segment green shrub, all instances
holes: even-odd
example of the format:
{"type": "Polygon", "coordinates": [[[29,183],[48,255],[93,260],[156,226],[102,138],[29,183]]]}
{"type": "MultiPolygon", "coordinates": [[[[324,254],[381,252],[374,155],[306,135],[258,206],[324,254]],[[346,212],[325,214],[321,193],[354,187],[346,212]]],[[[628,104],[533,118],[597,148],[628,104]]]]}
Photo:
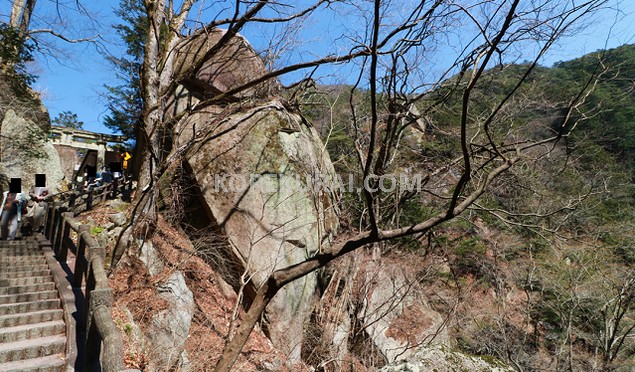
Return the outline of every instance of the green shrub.
{"type": "Polygon", "coordinates": [[[102,227],[97,226],[93,226],[92,228],[91,226],[90,233],[93,237],[94,236],[101,234],[105,229],[102,227]]]}

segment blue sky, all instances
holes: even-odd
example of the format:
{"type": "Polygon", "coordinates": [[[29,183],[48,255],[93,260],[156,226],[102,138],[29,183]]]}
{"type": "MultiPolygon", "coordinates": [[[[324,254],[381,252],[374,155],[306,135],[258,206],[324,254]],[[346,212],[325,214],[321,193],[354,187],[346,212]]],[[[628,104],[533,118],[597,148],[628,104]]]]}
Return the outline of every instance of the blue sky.
{"type": "MultiPolygon", "coordinates": [[[[85,129],[98,132],[109,133],[111,132],[101,124],[107,112],[107,104],[101,96],[104,84],[116,85],[111,68],[92,45],[76,44],[64,47],[68,52],[68,57],[58,61],[54,59],[38,60],[32,68],[39,77],[35,88],[41,92],[43,101],[49,110],[52,118],[62,111],[73,111],[85,124],[85,129]]],[[[610,11],[600,14],[586,27],[574,37],[563,40],[560,44],[555,45],[543,62],[544,65],[549,66],[558,61],[571,59],[602,48],[606,45],[610,48],[629,43],[635,43],[635,1],[626,0],[619,6],[625,14],[619,15],[610,11]]],[[[102,33],[107,40],[116,40],[112,31],[107,27],[117,21],[111,10],[118,4],[118,0],[85,1],[86,4],[95,15],[102,33]]],[[[0,0],[0,15],[4,15],[7,8],[7,0],[0,0]]],[[[121,46],[109,43],[108,47],[114,54],[121,50],[121,46]]],[[[257,36],[247,34],[251,41],[258,48],[257,36]]],[[[50,0],[40,0],[38,6],[50,6],[50,0]]],[[[66,25],[72,33],[72,24],[66,25]]],[[[618,0],[610,0],[614,3],[618,0]]]]}

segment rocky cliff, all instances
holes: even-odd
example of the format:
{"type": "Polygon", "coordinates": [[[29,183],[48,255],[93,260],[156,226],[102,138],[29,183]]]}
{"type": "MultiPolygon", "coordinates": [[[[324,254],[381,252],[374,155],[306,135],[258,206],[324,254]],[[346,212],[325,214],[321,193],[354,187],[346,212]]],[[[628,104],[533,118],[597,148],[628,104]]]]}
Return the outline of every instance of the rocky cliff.
{"type": "MultiPolygon", "coordinates": [[[[232,263],[237,268],[225,278],[245,295],[245,303],[250,302],[250,296],[268,277],[273,271],[302,261],[328,247],[336,234],[338,226],[337,195],[333,186],[335,177],[332,164],[317,133],[303,117],[289,110],[275,95],[280,86],[274,81],[243,89],[237,89],[257,76],[267,73],[264,64],[247,42],[240,35],[221,47],[218,43],[225,33],[216,29],[207,35],[187,39],[178,49],[175,59],[176,80],[180,83],[168,101],[165,116],[167,120],[175,120],[175,148],[187,148],[183,166],[194,186],[194,193],[200,207],[189,216],[189,222],[197,220],[198,225],[213,225],[226,243],[218,247],[215,254],[232,263]],[[208,103],[207,98],[224,93],[231,93],[220,100],[208,103]]],[[[317,275],[311,274],[285,287],[268,307],[263,327],[275,345],[294,362],[300,361],[304,322],[312,311],[316,298],[317,275]]]]}
{"type": "MultiPolygon", "coordinates": [[[[323,143],[310,122],[286,104],[281,97],[279,83],[272,81],[251,85],[250,81],[267,73],[264,64],[245,39],[238,36],[219,46],[225,32],[212,29],[208,34],[185,38],[174,55],[176,89],[166,96],[163,117],[173,131],[171,149],[183,155],[179,162],[173,162],[158,182],[162,198],[161,207],[165,216],[189,236],[191,243],[184,244],[139,241],[140,258],[156,286],[156,299],[163,304],[146,312],[145,353],[148,365],[172,367],[185,371],[198,366],[192,359],[218,360],[218,351],[212,356],[193,342],[212,342],[207,333],[214,334],[214,345],[219,351],[240,312],[240,305],[247,308],[253,294],[275,270],[296,264],[330,247],[340,228],[339,198],[335,170],[323,143]],[[178,267],[192,259],[179,260],[168,258],[176,252],[195,255],[218,272],[213,281],[232,286],[222,296],[204,297],[206,283],[195,282],[193,273],[165,272],[167,267],[178,267]],[[212,323],[212,313],[222,313],[221,323],[212,323]],[[226,307],[223,311],[214,311],[214,306],[226,307]],[[163,253],[154,248],[164,245],[163,253]]],[[[270,303],[252,338],[264,331],[272,343],[256,349],[276,356],[265,370],[302,370],[309,365],[329,370],[365,371],[384,366],[407,366],[427,363],[431,352],[436,360],[460,358],[451,353],[431,351],[425,354],[429,347],[442,348],[450,344],[446,326],[448,319],[429,304],[423,286],[428,264],[416,256],[389,258],[359,250],[335,262],[323,271],[310,274],[285,286],[270,303]]],[[[460,366],[482,365],[467,358],[460,366]]]]}
{"type": "Polygon", "coordinates": [[[47,142],[48,129],[50,125],[50,119],[47,111],[34,92],[28,92],[15,93],[0,75],[0,179],[0,184],[6,186],[5,181],[10,178],[22,178],[22,185],[23,191],[27,191],[34,183],[34,174],[43,173],[47,175],[47,185],[55,192],[64,175],[62,171],[59,156],[53,145],[47,142]]]}

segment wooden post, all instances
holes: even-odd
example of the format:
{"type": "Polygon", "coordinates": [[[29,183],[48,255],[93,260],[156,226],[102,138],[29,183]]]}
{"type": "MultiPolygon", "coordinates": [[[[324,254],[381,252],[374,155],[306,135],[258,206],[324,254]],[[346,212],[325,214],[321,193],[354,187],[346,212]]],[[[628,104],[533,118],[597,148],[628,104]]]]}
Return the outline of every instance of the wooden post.
{"type": "Polygon", "coordinates": [[[113,178],[113,193],[112,195],[113,199],[117,197],[117,195],[119,192],[119,181],[117,178],[113,178]]]}
{"type": "Polygon", "coordinates": [[[48,219],[49,211],[51,208],[51,202],[46,202],[45,204],[44,202],[45,208],[45,210],[42,216],[41,227],[42,230],[45,235],[47,227],[47,226],[49,222],[49,217],[48,219]]]}
{"type": "MultiPolygon", "coordinates": [[[[81,288],[82,282],[87,269],[87,265],[88,261],[86,255],[86,249],[87,243],[83,236],[82,232],[88,232],[89,234],[90,228],[88,225],[80,225],[78,233],[78,241],[76,259],[75,264],[74,277],[74,281],[73,285],[77,288],[81,288]]],[[[88,295],[88,284],[87,282],[86,294],[88,295]]]]}
{"type": "Polygon", "coordinates": [[[62,228],[60,238],[60,244],[58,257],[60,262],[66,263],[69,248],[68,241],[71,229],[70,222],[66,220],[73,217],[73,213],[66,212],[62,214],[61,222],[62,228]]]}
{"type": "MultiPolygon", "coordinates": [[[[112,289],[108,288],[101,288],[90,291],[90,296],[87,301],[86,346],[86,360],[87,366],[86,370],[92,370],[100,364],[102,337],[109,335],[102,334],[99,329],[99,323],[104,324],[109,320],[112,322],[111,316],[109,311],[112,304],[112,289]],[[99,309],[103,309],[100,314],[99,309]]],[[[115,361],[107,364],[118,364],[119,359],[115,359],[115,361]]],[[[121,358],[121,354],[117,357],[121,358]]],[[[110,370],[115,372],[115,370],[111,369],[110,370]]],[[[116,370],[118,372],[121,370],[116,370]]]]}
{"type": "MultiPolygon", "coordinates": [[[[104,346],[101,355],[101,370],[105,372],[119,372],[123,370],[124,366],[123,355],[123,340],[120,332],[113,321],[110,311],[110,305],[106,306],[98,306],[93,312],[93,322],[96,326],[97,331],[104,346]]],[[[86,350],[93,350],[88,344],[86,350]]]]}
{"type": "MultiPolygon", "coordinates": [[[[92,318],[95,307],[101,304],[105,304],[103,299],[108,299],[108,294],[104,295],[98,290],[96,288],[96,284],[93,267],[92,269],[93,262],[89,262],[87,270],[85,293],[85,311],[86,339],[87,348],[86,349],[87,353],[90,353],[89,349],[90,348],[98,348],[100,343],[98,339],[95,344],[95,339],[97,335],[94,323],[92,318]]],[[[86,357],[88,363],[92,359],[90,354],[86,357]]],[[[97,351],[95,358],[99,359],[99,352],[97,351]]],[[[110,297],[112,294],[110,291],[110,297]]]]}
{"type": "Polygon", "coordinates": [[[87,309],[91,306],[87,304],[86,315],[86,321],[85,346],[85,350],[84,371],[100,371],[101,367],[99,361],[99,357],[101,353],[101,341],[98,332],[96,323],[92,321],[90,313],[92,312],[87,309]]]}
{"type": "Polygon", "coordinates": [[[45,234],[46,238],[50,240],[51,239],[51,235],[53,231],[55,221],[54,217],[57,209],[61,204],[62,203],[57,201],[53,203],[52,207],[49,207],[47,211],[47,221],[45,230],[45,234]]]}
{"type": "Polygon", "coordinates": [[[86,210],[90,210],[92,208],[92,204],[93,198],[94,188],[92,187],[89,188],[87,199],[86,202],[86,210]]]}
{"type": "Polygon", "coordinates": [[[55,227],[52,238],[53,249],[56,255],[59,255],[61,246],[61,241],[62,231],[64,227],[64,222],[63,215],[66,211],[66,207],[62,205],[58,207],[55,216],[55,227]]]}
{"type": "Polygon", "coordinates": [[[69,208],[71,211],[75,204],[77,198],[77,195],[74,190],[69,193],[68,204],[69,208]]]}
{"type": "Polygon", "coordinates": [[[123,186],[121,199],[126,202],[130,202],[131,200],[132,186],[132,181],[131,179],[127,179],[124,184],[123,186]]]}
{"type": "Polygon", "coordinates": [[[107,200],[108,192],[108,187],[104,185],[104,186],[101,191],[101,201],[99,202],[103,203],[107,200]]]}

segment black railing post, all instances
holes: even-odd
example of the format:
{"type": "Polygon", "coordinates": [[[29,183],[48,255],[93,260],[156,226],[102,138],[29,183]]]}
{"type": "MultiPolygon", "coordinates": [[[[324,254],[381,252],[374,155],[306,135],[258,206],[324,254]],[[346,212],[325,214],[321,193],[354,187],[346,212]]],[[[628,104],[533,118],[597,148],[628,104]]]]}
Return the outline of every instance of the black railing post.
{"type": "Polygon", "coordinates": [[[112,187],[112,197],[113,199],[117,197],[118,191],[118,178],[113,178],[112,187]]]}
{"type": "Polygon", "coordinates": [[[57,208],[55,215],[55,227],[52,233],[52,241],[53,249],[56,255],[59,255],[60,251],[62,231],[64,226],[64,220],[63,215],[66,211],[66,207],[62,205],[57,208]]]}
{"type": "Polygon", "coordinates": [[[73,218],[73,213],[67,212],[62,213],[62,219],[61,217],[62,227],[60,236],[59,251],[58,257],[60,262],[66,263],[69,248],[67,240],[69,239],[70,232],[71,228],[70,224],[66,218],[73,218]]]}
{"type": "Polygon", "coordinates": [[[74,190],[69,193],[68,202],[68,206],[71,211],[74,206],[77,198],[77,195],[74,190]]]}
{"type": "Polygon", "coordinates": [[[93,187],[89,187],[88,194],[86,202],[86,210],[90,210],[92,207],[93,197],[94,189],[93,187]]]}

